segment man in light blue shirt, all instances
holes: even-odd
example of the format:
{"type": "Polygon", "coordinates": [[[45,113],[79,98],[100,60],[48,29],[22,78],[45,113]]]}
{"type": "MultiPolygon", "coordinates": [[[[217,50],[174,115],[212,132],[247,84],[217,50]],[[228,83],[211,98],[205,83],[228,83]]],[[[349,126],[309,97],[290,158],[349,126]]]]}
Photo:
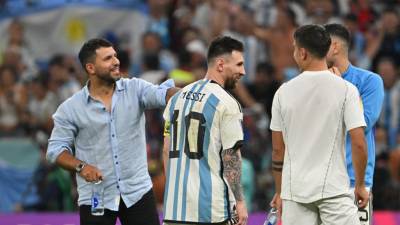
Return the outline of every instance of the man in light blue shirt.
{"type": "Polygon", "coordinates": [[[114,225],[118,216],[122,224],[159,224],[152,188],[152,183],[147,169],[144,109],[163,107],[171,96],[177,91],[170,79],[158,87],[140,79],[122,79],[119,69],[119,61],[111,43],[103,39],[91,39],[83,45],[79,53],[79,60],[90,78],[85,87],[61,104],[53,116],[54,126],[49,142],[47,153],[47,157],[50,162],[54,162],[63,168],[77,173],[77,179],[79,199],[80,221],[81,225],[114,225]],[[104,190],[104,216],[95,216],[91,214],[91,208],[92,184],[100,180],[104,190]]]}
{"type": "MultiPolygon", "coordinates": [[[[373,175],[375,164],[375,139],[374,135],[375,129],[375,125],[379,117],[381,110],[384,97],[384,91],[382,78],[378,74],[353,66],[348,59],[348,53],[350,42],[350,33],[343,25],[337,24],[329,24],[324,27],[330,35],[332,40],[331,46],[327,56],[328,66],[336,68],[343,78],[356,86],[360,93],[363,106],[365,120],[367,125],[365,129],[365,136],[367,144],[368,154],[368,160],[365,175],[365,184],[368,191],[371,191],[373,183],[373,175]]],[[[347,168],[350,179],[351,187],[354,187],[355,183],[355,179],[351,151],[351,141],[348,135],[347,137],[346,144],[346,156],[347,168]]],[[[372,221],[372,202],[370,198],[369,205],[365,208],[359,210],[359,216],[362,224],[370,224],[372,221]]]]}

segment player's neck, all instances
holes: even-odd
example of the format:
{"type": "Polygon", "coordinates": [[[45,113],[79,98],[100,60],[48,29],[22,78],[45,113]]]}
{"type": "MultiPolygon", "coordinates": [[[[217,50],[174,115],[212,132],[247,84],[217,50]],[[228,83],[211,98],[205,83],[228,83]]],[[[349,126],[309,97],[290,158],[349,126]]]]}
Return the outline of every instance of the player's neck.
{"type": "Polygon", "coordinates": [[[340,73],[340,74],[344,74],[347,70],[350,64],[350,62],[347,57],[348,56],[342,56],[344,57],[339,57],[334,65],[335,66],[339,69],[340,73]]]}
{"type": "Polygon", "coordinates": [[[324,60],[314,59],[315,60],[311,60],[303,67],[303,71],[321,71],[328,70],[328,68],[325,59],[324,60]]]}
{"type": "Polygon", "coordinates": [[[224,87],[224,82],[225,84],[223,77],[221,76],[223,75],[216,72],[217,71],[207,70],[207,72],[205,76],[206,79],[212,80],[216,82],[223,87],[224,87]]]}
{"type": "Polygon", "coordinates": [[[97,79],[91,79],[89,83],[89,90],[90,94],[94,97],[102,98],[105,97],[112,96],[113,93],[115,88],[115,83],[108,83],[100,81],[97,79]]]}

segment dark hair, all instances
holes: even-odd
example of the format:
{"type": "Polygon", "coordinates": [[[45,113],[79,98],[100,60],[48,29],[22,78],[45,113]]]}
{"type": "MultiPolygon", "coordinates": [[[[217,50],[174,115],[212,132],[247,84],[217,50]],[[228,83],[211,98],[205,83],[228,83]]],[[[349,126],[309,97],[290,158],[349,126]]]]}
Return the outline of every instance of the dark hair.
{"type": "Polygon", "coordinates": [[[80,50],[78,56],[81,64],[84,69],[86,70],[85,64],[86,65],[96,54],[96,50],[102,47],[111,47],[113,46],[112,43],[104,39],[98,38],[93,38],[95,39],[91,39],[85,43],[84,44],[80,50]]]}
{"type": "Polygon", "coordinates": [[[256,72],[259,73],[263,73],[269,75],[267,76],[272,76],[275,72],[275,67],[270,63],[266,62],[262,62],[262,63],[257,64],[256,68],[256,72]]]}
{"type": "Polygon", "coordinates": [[[314,56],[321,59],[325,57],[330,47],[331,39],[329,35],[323,27],[319,25],[305,25],[300,27],[295,31],[294,36],[296,43],[299,47],[304,48],[314,56]]]}
{"type": "Polygon", "coordinates": [[[346,27],[340,24],[332,23],[334,24],[328,24],[324,25],[324,27],[330,36],[334,36],[344,40],[348,47],[350,44],[350,33],[346,27]]]}
{"type": "Polygon", "coordinates": [[[142,56],[143,64],[148,70],[158,70],[160,69],[160,65],[159,58],[158,54],[154,53],[146,53],[142,56]]]}
{"type": "Polygon", "coordinates": [[[53,55],[51,59],[49,61],[48,65],[49,67],[54,66],[62,66],[60,67],[64,66],[64,56],[61,54],[57,54],[53,55]]]}
{"type": "Polygon", "coordinates": [[[243,43],[237,40],[227,36],[222,36],[224,37],[218,37],[213,40],[210,45],[208,51],[207,57],[207,61],[209,62],[216,57],[219,56],[226,54],[230,54],[234,51],[244,52],[243,51],[243,43]]]}

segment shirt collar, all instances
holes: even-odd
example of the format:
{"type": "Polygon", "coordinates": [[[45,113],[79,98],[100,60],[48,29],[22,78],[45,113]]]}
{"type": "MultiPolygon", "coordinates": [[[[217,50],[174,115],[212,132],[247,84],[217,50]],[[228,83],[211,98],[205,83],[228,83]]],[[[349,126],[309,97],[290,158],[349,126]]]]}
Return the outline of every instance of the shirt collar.
{"type": "MultiPolygon", "coordinates": [[[[87,104],[88,102],[89,104],[91,97],[89,91],[90,80],[89,79],[86,83],[86,84],[83,89],[84,96],[87,104]]],[[[122,83],[121,79],[116,82],[116,90],[119,91],[123,91],[125,89],[123,84],[122,83]]]]}
{"type": "Polygon", "coordinates": [[[351,70],[351,68],[354,66],[351,64],[349,64],[348,68],[346,70],[343,74],[342,77],[344,78],[350,74],[351,70]]]}

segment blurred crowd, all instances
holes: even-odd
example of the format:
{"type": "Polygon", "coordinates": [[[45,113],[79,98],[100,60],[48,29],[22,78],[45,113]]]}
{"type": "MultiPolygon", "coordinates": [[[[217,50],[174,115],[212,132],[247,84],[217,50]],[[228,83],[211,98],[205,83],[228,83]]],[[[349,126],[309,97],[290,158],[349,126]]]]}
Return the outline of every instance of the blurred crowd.
{"type": "MultiPolygon", "coordinates": [[[[400,210],[400,85],[399,76],[400,54],[400,1],[396,0],[214,0],[148,0],[146,5],[149,22],[146,31],[141,34],[141,49],[124,48],[123,37],[113,34],[106,36],[117,48],[123,77],[139,77],[153,83],[158,83],[172,77],[178,87],[202,78],[206,71],[206,50],[211,38],[220,35],[229,35],[243,41],[245,48],[245,63],[246,75],[233,93],[245,108],[244,113],[245,144],[243,150],[243,183],[249,211],[265,210],[274,192],[273,180],[270,167],[271,161],[271,141],[268,127],[273,96],[279,86],[299,73],[293,57],[292,35],[299,25],[312,23],[323,24],[336,22],[346,24],[352,35],[350,58],[354,65],[377,72],[383,79],[385,91],[384,105],[376,129],[377,156],[376,160],[375,181],[373,189],[375,209],[400,210]]],[[[47,62],[38,62],[29,52],[36,46],[28,46],[25,41],[24,25],[16,18],[9,24],[8,39],[0,41],[0,138],[13,137],[30,137],[40,146],[42,158],[31,185],[35,185],[40,199],[34,204],[19,203],[17,210],[56,211],[76,211],[76,192],[73,175],[47,163],[44,157],[47,146],[47,141],[52,129],[52,116],[58,105],[86,84],[86,76],[78,62],[76,55],[57,54],[50,56],[47,62]]],[[[151,110],[146,113],[147,145],[149,168],[153,181],[158,203],[162,205],[164,182],[161,157],[163,120],[161,110],[151,110]]]]}

